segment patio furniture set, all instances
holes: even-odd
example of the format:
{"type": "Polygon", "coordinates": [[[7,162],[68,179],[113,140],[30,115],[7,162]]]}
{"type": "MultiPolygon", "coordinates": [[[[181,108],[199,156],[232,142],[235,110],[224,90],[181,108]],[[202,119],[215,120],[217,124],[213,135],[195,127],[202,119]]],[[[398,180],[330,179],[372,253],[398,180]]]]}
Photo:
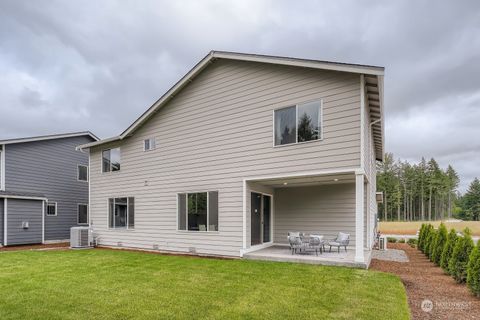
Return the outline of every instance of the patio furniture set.
{"type": "Polygon", "coordinates": [[[292,255],[298,253],[302,254],[306,254],[310,252],[315,252],[316,255],[321,254],[326,251],[324,246],[329,246],[329,252],[331,252],[332,247],[337,247],[338,254],[340,252],[340,248],[344,247],[346,252],[349,241],[350,235],[345,233],[339,232],[337,236],[334,239],[326,240],[323,235],[315,234],[308,234],[301,232],[288,232],[288,239],[292,255]]]}

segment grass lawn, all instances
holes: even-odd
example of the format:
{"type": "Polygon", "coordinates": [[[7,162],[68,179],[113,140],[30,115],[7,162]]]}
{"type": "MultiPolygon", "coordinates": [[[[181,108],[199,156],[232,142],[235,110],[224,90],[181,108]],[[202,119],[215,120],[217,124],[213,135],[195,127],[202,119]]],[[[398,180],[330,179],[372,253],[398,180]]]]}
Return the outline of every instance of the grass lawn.
{"type": "MultiPolygon", "coordinates": [[[[415,221],[413,222],[380,222],[380,232],[386,234],[411,235],[415,235],[420,228],[422,223],[430,223],[436,227],[440,225],[441,221],[430,221],[432,222],[424,221],[415,221]]],[[[449,231],[452,228],[458,231],[462,231],[467,227],[471,229],[474,236],[480,236],[480,221],[464,221],[462,222],[444,222],[444,223],[449,231]]]]}
{"type": "Polygon", "coordinates": [[[0,319],[242,319],[409,319],[409,312],[404,287],[397,276],[378,272],[346,268],[241,260],[226,260],[171,256],[128,251],[95,249],[88,250],[0,252],[0,319]]]}

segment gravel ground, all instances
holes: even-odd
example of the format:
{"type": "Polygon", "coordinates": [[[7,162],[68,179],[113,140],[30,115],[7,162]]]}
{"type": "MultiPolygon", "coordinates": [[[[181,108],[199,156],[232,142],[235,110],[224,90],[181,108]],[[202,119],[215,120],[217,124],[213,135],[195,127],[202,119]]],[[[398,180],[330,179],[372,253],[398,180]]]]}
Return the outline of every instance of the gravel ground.
{"type": "Polygon", "coordinates": [[[384,260],[386,261],[405,262],[409,262],[408,256],[406,254],[404,250],[394,249],[390,249],[386,250],[373,250],[372,253],[372,259],[384,260]]]}
{"type": "Polygon", "coordinates": [[[475,298],[469,291],[465,284],[457,284],[450,276],[445,274],[442,269],[438,267],[428,260],[425,255],[415,248],[411,248],[408,244],[388,244],[393,249],[405,250],[410,262],[397,262],[374,259],[369,267],[372,269],[392,273],[398,275],[406,288],[412,319],[480,319],[480,299],[475,298]]]}

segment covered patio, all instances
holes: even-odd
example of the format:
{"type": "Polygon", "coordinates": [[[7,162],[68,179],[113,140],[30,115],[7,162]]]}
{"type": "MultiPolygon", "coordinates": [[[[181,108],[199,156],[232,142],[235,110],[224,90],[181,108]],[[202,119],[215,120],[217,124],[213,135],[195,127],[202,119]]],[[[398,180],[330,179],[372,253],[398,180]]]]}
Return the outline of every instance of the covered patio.
{"type": "Polygon", "coordinates": [[[294,262],[315,264],[334,265],[367,268],[370,262],[373,238],[374,212],[369,204],[371,195],[370,185],[363,172],[355,170],[331,171],[286,176],[253,178],[244,180],[244,196],[245,200],[244,221],[244,249],[241,256],[248,259],[294,262]],[[328,252],[330,247],[326,244],[326,251],[318,255],[313,251],[292,254],[289,245],[288,236],[289,232],[299,232],[309,235],[321,235],[327,242],[334,239],[339,232],[350,234],[347,250],[343,248],[338,252],[336,247],[332,247],[332,252],[328,252]]]}

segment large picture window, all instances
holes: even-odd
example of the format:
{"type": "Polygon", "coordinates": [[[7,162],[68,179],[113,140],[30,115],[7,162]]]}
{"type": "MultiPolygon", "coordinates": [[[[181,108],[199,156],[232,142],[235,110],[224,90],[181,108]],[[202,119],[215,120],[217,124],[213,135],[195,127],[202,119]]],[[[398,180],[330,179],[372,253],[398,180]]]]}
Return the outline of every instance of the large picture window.
{"type": "Polygon", "coordinates": [[[218,191],[209,191],[211,192],[187,193],[178,194],[178,230],[199,231],[218,231],[218,191]]]}
{"type": "Polygon", "coordinates": [[[110,149],[104,150],[102,152],[102,172],[106,172],[119,171],[120,169],[121,156],[120,153],[120,148],[112,148],[114,149],[110,149]]]}
{"type": "Polygon", "coordinates": [[[317,140],[321,139],[321,115],[322,101],[315,101],[274,110],[274,142],[276,146],[317,140]]]}
{"type": "Polygon", "coordinates": [[[134,221],[135,217],[134,206],[134,197],[124,197],[120,198],[109,198],[109,228],[124,228],[129,229],[134,228],[134,221]]]}

